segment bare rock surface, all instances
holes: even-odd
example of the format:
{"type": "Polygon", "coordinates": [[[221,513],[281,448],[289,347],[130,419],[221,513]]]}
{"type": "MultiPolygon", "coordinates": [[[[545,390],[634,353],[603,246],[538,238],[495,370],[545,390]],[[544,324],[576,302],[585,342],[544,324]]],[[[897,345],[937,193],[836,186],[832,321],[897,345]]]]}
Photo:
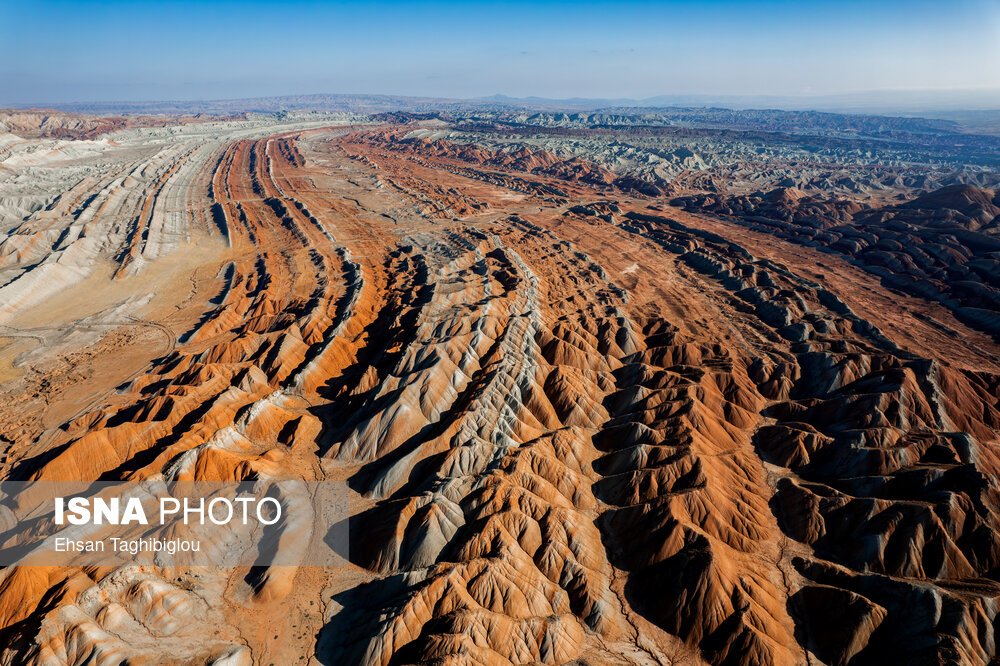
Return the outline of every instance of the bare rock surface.
{"type": "MultiPolygon", "coordinates": [[[[767,168],[724,154],[727,141],[740,156],[761,132],[826,131],[824,118],[806,116],[534,117],[480,113],[459,118],[279,116],[125,127],[97,136],[61,137],[47,121],[8,118],[0,147],[0,372],[7,378],[0,410],[1,473],[17,480],[343,480],[350,487],[351,549],[345,566],[244,569],[125,567],[9,567],[0,571],[0,664],[720,664],[994,663],[1000,562],[1000,359],[994,339],[997,199],[984,168],[969,178],[925,168],[935,187],[921,190],[912,166],[863,169],[844,156],[879,131],[925,133],[890,150],[957,160],[943,127],[853,121],[854,138],[828,137],[822,162],[793,163],[804,147],[770,137],[767,168]]],[[[15,526],[2,525],[4,544],[23,538],[15,526]]]]}

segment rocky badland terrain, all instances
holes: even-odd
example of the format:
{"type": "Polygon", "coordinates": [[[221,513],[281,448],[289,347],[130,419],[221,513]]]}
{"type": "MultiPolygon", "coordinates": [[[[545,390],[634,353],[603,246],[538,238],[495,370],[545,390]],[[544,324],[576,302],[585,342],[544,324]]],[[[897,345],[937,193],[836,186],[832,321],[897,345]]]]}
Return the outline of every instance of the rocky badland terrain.
{"type": "MultiPolygon", "coordinates": [[[[7,664],[850,664],[995,664],[1000,588],[1000,139],[941,121],[828,114],[681,109],[568,114],[481,109],[465,112],[102,118],[43,112],[4,114],[0,122],[0,478],[7,480],[339,480],[350,486],[350,553],[340,567],[8,567],[0,570],[0,663],[7,664]]],[[[3,546],[31,541],[32,535],[0,514],[3,546]]]]}

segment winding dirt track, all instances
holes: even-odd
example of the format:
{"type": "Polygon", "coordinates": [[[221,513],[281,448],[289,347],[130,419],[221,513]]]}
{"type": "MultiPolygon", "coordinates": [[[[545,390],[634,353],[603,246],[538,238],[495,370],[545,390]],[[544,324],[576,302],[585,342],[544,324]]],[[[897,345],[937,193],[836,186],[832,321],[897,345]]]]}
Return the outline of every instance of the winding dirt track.
{"type": "MultiPolygon", "coordinates": [[[[411,153],[376,130],[294,131],[228,143],[197,177],[212,199],[197,219],[220,242],[196,291],[204,307],[194,326],[160,321],[178,341],[111,397],[39,442],[14,443],[11,475],[34,479],[128,479],[160,474],[177,479],[230,480],[261,477],[347,480],[353,492],[351,563],[341,569],[283,568],[255,571],[6,569],[0,575],[2,663],[190,663],[451,663],[754,664],[873,663],[902,655],[912,663],[987,663],[994,658],[993,628],[1000,601],[997,472],[998,403],[995,346],[979,339],[980,355],[909,313],[927,306],[901,299],[889,310],[877,287],[828,256],[825,284],[803,249],[611,190],[604,184],[411,153]]],[[[144,204],[117,270],[133,270],[151,216],[144,204]]]]}

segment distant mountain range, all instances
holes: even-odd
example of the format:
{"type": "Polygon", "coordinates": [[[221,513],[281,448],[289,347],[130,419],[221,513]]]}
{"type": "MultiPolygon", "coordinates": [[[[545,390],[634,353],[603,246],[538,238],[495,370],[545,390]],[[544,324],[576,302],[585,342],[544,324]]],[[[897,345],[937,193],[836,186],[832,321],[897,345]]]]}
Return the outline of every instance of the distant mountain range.
{"type": "Polygon", "coordinates": [[[707,106],[740,109],[814,110],[847,113],[871,113],[910,114],[974,110],[1000,110],[1000,89],[978,90],[953,90],[871,91],[832,95],[801,95],[797,96],[677,94],[663,95],[636,100],[624,98],[594,99],[583,98],[549,99],[536,97],[518,98],[496,95],[482,100],[498,103],[529,106],[562,106],[570,108],[643,107],[703,107],[707,106]]]}
{"type": "Polygon", "coordinates": [[[318,94],[217,100],[58,103],[18,104],[18,108],[49,108],[65,111],[101,114],[203,114],[222,115],[244,112],[278,112],[283,111],[350,112],[425,111],[447,109],[520,109],[577,111],[614,108],[715,107],[735,109],[768,109],[828,111],[832,112],[947,117],[958,111],[974,112],[1000,110],[1000,89],[983,90],[923,91],[874,91],[832,95],[773,96],[757,95],[664,95],[641,99],[615,98],[581,98],[553,99],[538,97],[511,97],[504,95],[465,99],[364,94],[318,94]]]}

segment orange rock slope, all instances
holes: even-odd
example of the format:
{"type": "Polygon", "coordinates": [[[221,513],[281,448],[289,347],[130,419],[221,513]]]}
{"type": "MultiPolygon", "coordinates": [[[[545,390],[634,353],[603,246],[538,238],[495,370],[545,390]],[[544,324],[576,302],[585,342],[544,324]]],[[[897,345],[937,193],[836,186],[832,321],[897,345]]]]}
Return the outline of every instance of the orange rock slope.
{"type": "MultiPolygon", "coordinates": [[[[991,340],[975,338],[979,355],[908,310],[908,296],[891,296],[838,256],[823,255],[829,280],[819,280],[810,251],[752,229],[682,211],[616,183],[614,174],[581,160],[560,160],[545,152],[502,153],[444,142],[414,142],[395,130],[297,130],[223,142],[194,176],[192,203],[204,212],[191,223],[216,240],[194,283],[201,313],[167,322],[177,343],[97,401],[53,431],[10,442],[7,478],[53,480],[305,478],[346,480],[352,490],[350,562],[339,568],[284,567],[260,570],[6,568],[0,574],[0,663],[435,664],[732,664],[991,663],[1000,598],[997,464],[1000,372],[991,340]]],[[[141,252],[127,247],[114,258],[124,270],[141,252]]],[[[18,539],[16,526],[5,526],[4,540],[18,539]]]]}

